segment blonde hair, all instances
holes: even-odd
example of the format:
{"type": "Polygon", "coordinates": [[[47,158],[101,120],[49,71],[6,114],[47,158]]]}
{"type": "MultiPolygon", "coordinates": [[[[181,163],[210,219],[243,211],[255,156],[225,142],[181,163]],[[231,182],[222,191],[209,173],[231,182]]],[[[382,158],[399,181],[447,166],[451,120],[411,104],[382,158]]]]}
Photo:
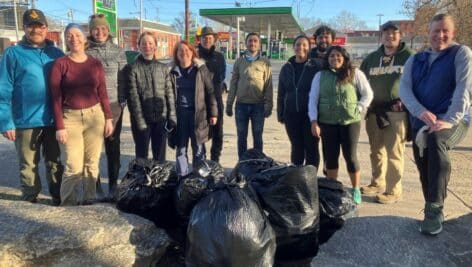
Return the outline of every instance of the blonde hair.
{"type": "Polygon", "coordinates": [[[156,37],[152,32],[148,31],[144,31],[143,34],[142,32],[138,38],[138,45],[140,46],[142,41],[145,36],[151,36],[153,39],[157,47],[157,39],[156,37]]]}

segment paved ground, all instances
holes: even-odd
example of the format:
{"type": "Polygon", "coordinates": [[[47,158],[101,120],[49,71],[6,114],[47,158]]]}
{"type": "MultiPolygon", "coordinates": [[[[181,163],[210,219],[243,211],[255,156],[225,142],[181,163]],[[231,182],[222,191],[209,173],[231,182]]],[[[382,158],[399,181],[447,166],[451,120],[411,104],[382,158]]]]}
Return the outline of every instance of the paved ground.
{"type": "MultiPolygon", "coordinates": [[[[448,190],[448,197],[445,204],[445,212],[446,220],[450,220],[472,212],[472,131],[469,131],[468,135],[464,141],[450,153],[452,161],[452,176],[448,190]]],[[[407,217],[415,219],[422,219],[423,215],[422,210],[424,206],[424,202],[418,177],[418,173],[414,164],[412,155],[411,144],[408,144],[405,165],[405,172],[403,180],[404,196],[403,201],[390,205],[383,205],[374,203],[373,198],[364,197],[363,202],[360,206],[359,211],[361,217],[368,216],[392,216],[407,217]]],[[[0,198],[16,198],[19,194],[18,167],[13,144],[5,139],[0,137],[0,198]]],[[[284,126],[277,122],[274,113],[266,122],[264,133],[264,152],[279,161],[288,162],[290,149],[284,126]]],[[[230,169],[235,165],[237,160],[236,141],[236,135],[234,118],[225,117],[225,134],[222,163],[225,168],[230,169]]],[[[367,136],[363,126],[358,148],[361,167],[363,185],[369,183],[371,171],[369,157],[369,148],[367,136]]],[[[134,146],[129,125],[129,116],[126,112],[122,136],[122,174],[124,173],[128,162],[133,159],[134,151],[134,146]]],[[[351,186],[341,158],[340,179],[346,186],[351,186]]],[[[276,89],[278,78],[278,73],[283,62],[273,62],[274,84],[276,89]]],[[[167,153],[169,159],[173,160],[176,152],[170,149],[167,153]]],[[[43,182],[43,193],[42,198],[47,198],[47,186],[43,182]]],[[[102,177],[106,177],[105,166],[102,160],[102,177]]],[[[252,140],[250,136],[250,145],[252,140]]],[[[445,227],[447,231],[447,222],[445,227]]]]}

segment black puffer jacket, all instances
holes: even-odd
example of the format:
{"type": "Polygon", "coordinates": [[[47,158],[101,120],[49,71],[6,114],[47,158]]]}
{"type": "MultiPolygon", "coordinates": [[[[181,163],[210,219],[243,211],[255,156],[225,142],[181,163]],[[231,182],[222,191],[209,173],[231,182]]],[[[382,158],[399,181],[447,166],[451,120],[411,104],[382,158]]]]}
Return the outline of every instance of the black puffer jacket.
{"type": "Polygon", "coordinates": [[[284,115],[288,113],[300,112],[304,113],[308,113],[308,99],[312,81],[315,75],[319,70],[323,69],[323,65],[312,59],[307,61],[304,66],[300,79],[295,82],[295,71],[293,65],[296,56],[293,56],[282,66],[279,77],[277,104],[277,115],[279,121],[283,121],[284,115]]]}
{"type": "Polygon", "coordinates": [[[176,122],[175,101],[174,91],[167,77],[169,74],[167,65],[156,60],[146,60],[140,55],[134,63],[129,68],[129,97],[128,101],[130,113],[132,118],[140,130],[146,129],[147,124],[169,120],[176,122]]]}
{"type": "MultiPolygon", "coordinates": [[[[195,132],[198,144],[205,143],[209,138],[209,118],[218,116],[217,102],[214,93],[213,84],[211,78],[212,77],[206,66],[204,61],[199,59],[194,59],[194,66],[197,67],[195,101],[195,132]]],[[[177,98],[178,90],[176,86],[176,78],[181,76],[179,67],[174,65],[168,77],[168,81],[174,90],[174,94],[177,98]]]]}

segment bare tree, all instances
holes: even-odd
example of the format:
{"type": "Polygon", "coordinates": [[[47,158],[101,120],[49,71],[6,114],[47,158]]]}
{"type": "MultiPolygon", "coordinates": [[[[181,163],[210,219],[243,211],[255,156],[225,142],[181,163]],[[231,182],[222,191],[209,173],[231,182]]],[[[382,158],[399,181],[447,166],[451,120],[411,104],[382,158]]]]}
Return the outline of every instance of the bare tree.
{"type": "Polygon", "coordinates": [[[428,31],[429,22],[434,15],[440,12],[451,14],[454,18],[456,23],[456,40],[460,43],[470,46],[472,45],[472,1],[468,0],[405,0],[403,4],[404,9],[402,13],[414,20],[414,32],[411,37],[411,41],[413,44],[413,39],[418,36],[426,36],[428,31]]]}
{"type": "MultiPolygon", "coordinates": [[[[178,16],[174,18],[173,22],[171,24],[176,30],[176,31],[180,33],[184,36],[185,32],[185,12],[180,12],[178,16]]],[[[190,18],[191,24],[190,22],[191,28],[195,28],[196,22],[196,15],[192,12],[190,12],[190,18]]]]}
{"type": "Polygon", "coordinates": [[[341,32],[345,33],[350,32],[357,30],[364,30],[368,28],[365,21],[359,19],[354,13],[344,10],[343,10],[335,17],[331,19],[330,18],[330,24],[336,29],[341,32]]]}
{"type": "Polygon", "coordinates": [[[467,45],[470,47],[472,46],[472,1],[468,0],[448,0],[449,4],[447,7],[451,15],[455,18],[456,22],[456,39],[459,43],[467,45]]]}
{"type": "Polygon", "coordinates": [[[299,19],[300,26],[301,26],[303,30],[307,30],[308,29],[313,28],[319,25],[326,25],[327,23],[322,20],[318,18],[316,19],[309,17],[303,17],[299,19]]]}

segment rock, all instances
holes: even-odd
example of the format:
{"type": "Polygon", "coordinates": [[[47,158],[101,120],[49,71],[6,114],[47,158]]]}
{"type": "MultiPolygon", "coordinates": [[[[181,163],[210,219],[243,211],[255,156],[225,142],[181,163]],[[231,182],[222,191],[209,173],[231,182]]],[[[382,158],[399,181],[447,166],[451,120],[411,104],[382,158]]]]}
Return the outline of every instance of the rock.
{"type": "Polygon", "coordinates": [[[114,206],[107,204],[97,204],[89,206],[63,207],[56,207],[40,204],[33,204],[22,201],[13,201],[0,199],[0,266],[141,266],[149,266],[160,259],[171,242],[164,230],[156,228],[152,222],[137,216],[120,212],[114,206]]]}
{"type": "Polygon", "coordinates": [[[390,216],[374,217],[364,217],[349,219],[343,228],[336,232],[330,240],[320,247],[318,255],[312,262],[312,266],[433,266],[472,266],[472,212],[461,217],[446,221],[442,233],[435,237],[422,235],[418,230],[419,222],[411,218],[390,216]]]}

